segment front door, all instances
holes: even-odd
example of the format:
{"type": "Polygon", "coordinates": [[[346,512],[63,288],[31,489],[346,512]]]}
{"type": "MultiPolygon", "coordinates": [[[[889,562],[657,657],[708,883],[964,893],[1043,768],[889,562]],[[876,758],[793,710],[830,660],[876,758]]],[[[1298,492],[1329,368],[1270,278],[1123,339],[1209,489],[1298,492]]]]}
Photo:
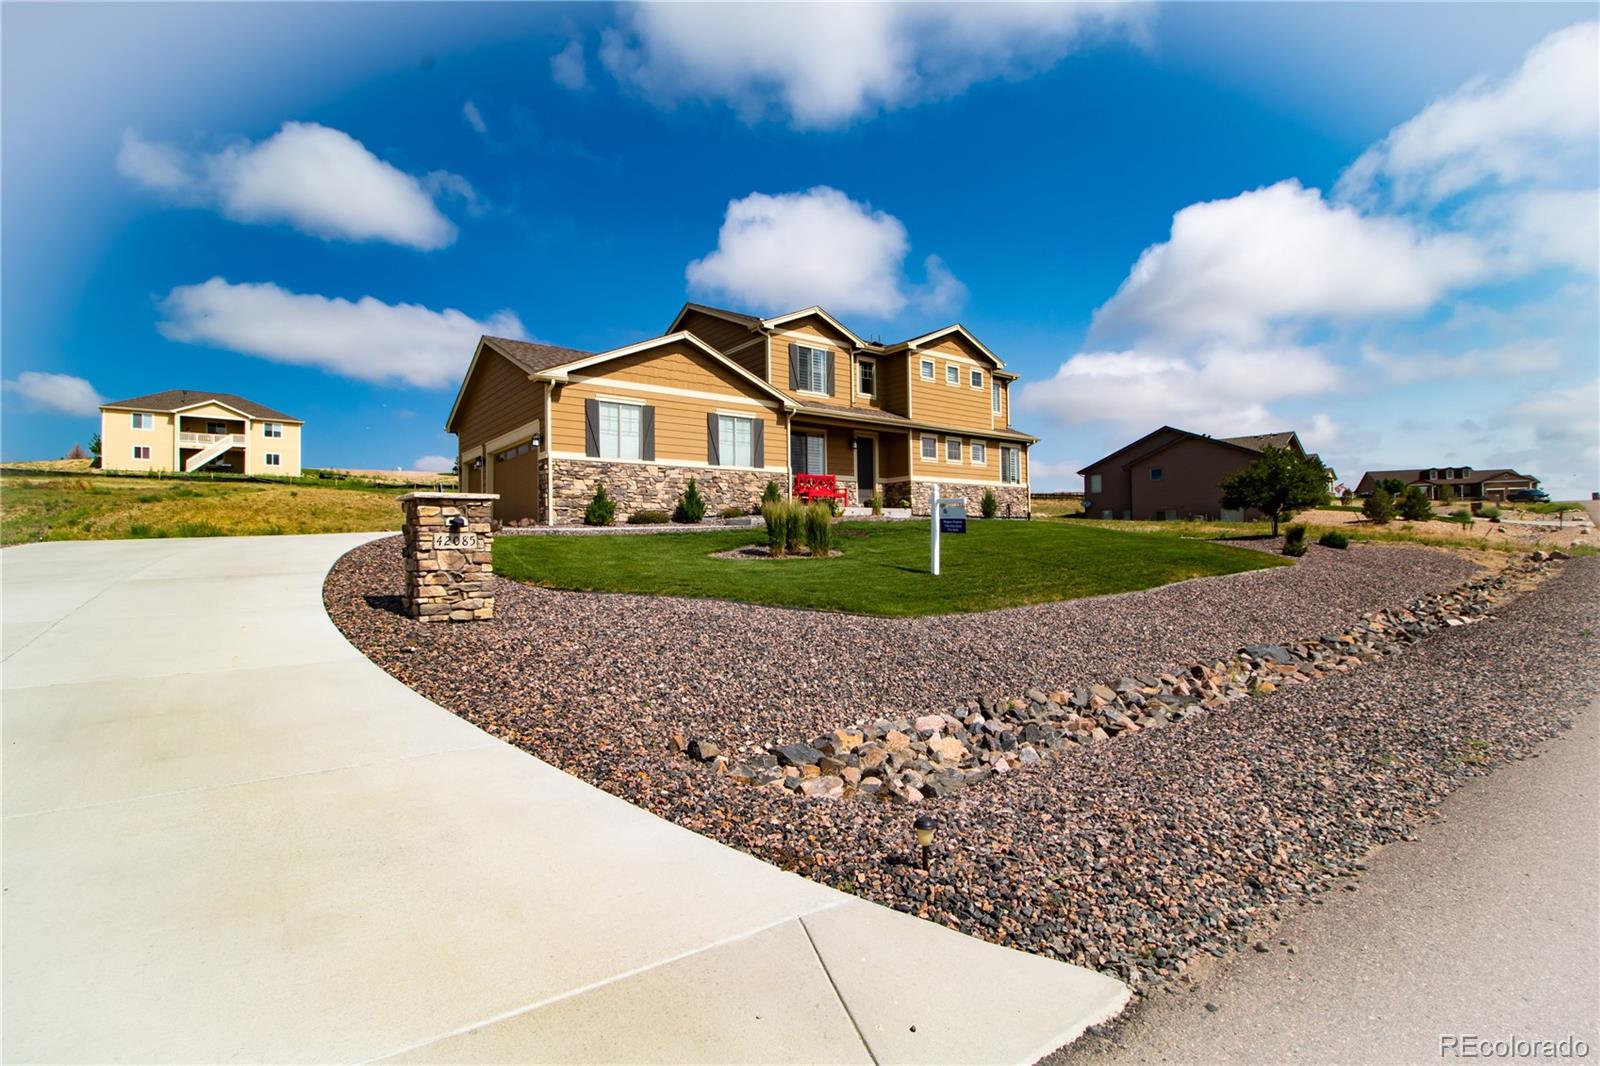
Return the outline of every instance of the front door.
{"type": "Polygon", "coordinates": [[[856,442],[856,472],[860,502],[865,505],[876,490],[875,483],[876,466],[875,451],[876,439],[868,437],[857,437],[856,442]]]}

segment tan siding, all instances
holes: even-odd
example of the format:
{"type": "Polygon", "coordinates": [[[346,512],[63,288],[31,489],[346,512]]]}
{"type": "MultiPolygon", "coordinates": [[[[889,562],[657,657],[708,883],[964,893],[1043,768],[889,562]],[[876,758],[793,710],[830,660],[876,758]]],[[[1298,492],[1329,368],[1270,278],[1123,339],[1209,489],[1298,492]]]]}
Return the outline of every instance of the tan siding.
{"type": "Polygon", "coordinates": [[[877,355],[879,380],[878,391],[878,400],[883,410],[907,416],[907,357],[903,352],[890,355],[877,355]]]}
{"type": "Polygon", "coordinates": [[[1028,479],[1026,446],[988,438],[982,435],[928,434],[936,437],[938,444],[938,461],[928,461],[921,458],[920,433],[914,433],[912,439],[912,457],[913,477],[944,480],[953,482],[965,480],[999,482],[1001,478],[1000,448],[1016,446],[1022,449],[1019,469],[1022,482],[1026,483],[1028,479]],[[962,462],[956,463],[946,460],[946,441],[953,436],[962,441],[962,462]],[[985,446],[985,455],[983,464],[973,464],[971,457],[971,443],[980,440],[985,446]]]}
{"type": "Polygon", "coordinates": [[[265,421],[251,421],[248,431],[248,452],[245,465],[245,472],[252,475],[298,477],[302,471],[302,426],[294,423],[280,423],[282,436],[275,438],[265,437],[265,421]],[[278,454],[282,460],[278,466],[268,466],[265,457],[268,452],[278,454]]]}
{"type": "Polygon", "coordinates": [[[760,333],[746,326],[697,311],[690,311],[684,316],[680,328],[687,330],[759,378],[766,379],[766,349],[760,333]]]}
{"type": "Polygon", "coordinates": [[[934,353],[914,353],[912,365],[913,379],[912,414],[917,420],[961,429],[984,430],[991,428],[991,399],[987,386],[981,391],[971,389],[966,378],[970,365],[963,363],[952,363],[934,353]],[[935,364],[935,381],[923,381],[920,376],[920,361],[931,357],[935,364]],[[955,365],[961,375],[956,386],[945,384],[946,366],[955,365]]]}
{"type": "Polygon", "coordinates": [[[889,358],[868,353],[856,353],[852,360],[852,386],[859,386],[859,365],[862,360],[872,361],[875,365],[874,393],[870,396],[861,394],[857,387],[847,390],[841,388],[840,392],[850,392],[849,405],[855,408],[878,411],[885,409],[885,383],[883,379],[883,371],[889,358]]]}
{"type": "Polygon", "coordinates": [[[542,394],[540,386],[530,381],[526,373],[498,354],[486,348],[481,355],[461,399],[456,426],[460,451],[466,451],[496,437],[542,417],[542,394]]]}
{"type": "Polygon", "coordinates": [[[848,404],[850,393],[850,362],[851,342],[823,321],[813,316],[783,325],[783,332],[773,336],[771,341],[772,369],[771,384],[803,401],[808,399],[848,404]],[[836,354],[835,391],[831,397],[821,397],[813,393],[789,390],[789,345],[795,343],[824,348],[836,354]]]}
{"type": "Polygon", "coordinates": [[[993,413],[992,394],[990,398],[991,410],[996,428],[1010,428],[1010,386],[1012,382],[1006,379],[997,379],[1002,386],[1000,412],[993,413]]]}
{"type": "Polygon", "coordinates": [[[173,415],[164,413],[152,413],[154,428],[147,430],[133,430],[132,425],[132,411],[102,411],[102,468],[108,470],[175,471],[173,415]],[[148,446],[151,450],[149,460],[132,459],[134,445],[148,446]]]}

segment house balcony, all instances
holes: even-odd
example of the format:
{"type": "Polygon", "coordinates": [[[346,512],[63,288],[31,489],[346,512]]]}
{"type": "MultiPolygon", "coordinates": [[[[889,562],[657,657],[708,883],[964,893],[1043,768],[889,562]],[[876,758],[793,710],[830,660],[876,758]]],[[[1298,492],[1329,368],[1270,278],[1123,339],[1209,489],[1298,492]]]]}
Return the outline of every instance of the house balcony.
{"type": "Polygon", "coordinates": [[[234,433],[224,433],[220,434],[192,432],[179,432],[178,437],[179,448],[187,448],[208,449],[214,445],[226,441],[228,447],[234,447],[243,448],[247,442],[244,434],[234,433]]]}

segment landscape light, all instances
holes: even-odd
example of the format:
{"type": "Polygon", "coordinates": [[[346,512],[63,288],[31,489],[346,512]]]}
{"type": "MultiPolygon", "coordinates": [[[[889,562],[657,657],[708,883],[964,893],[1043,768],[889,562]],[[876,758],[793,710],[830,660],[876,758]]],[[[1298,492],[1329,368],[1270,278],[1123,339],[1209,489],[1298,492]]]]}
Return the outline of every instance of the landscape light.
{"type": "Polygon", "coordinates": [[[913,826],[921,851],[922,867],[928,869],[929,852],[936,830],[936,822],[932,817],[926,814],[921,814],[915,819],[913,826]]]}

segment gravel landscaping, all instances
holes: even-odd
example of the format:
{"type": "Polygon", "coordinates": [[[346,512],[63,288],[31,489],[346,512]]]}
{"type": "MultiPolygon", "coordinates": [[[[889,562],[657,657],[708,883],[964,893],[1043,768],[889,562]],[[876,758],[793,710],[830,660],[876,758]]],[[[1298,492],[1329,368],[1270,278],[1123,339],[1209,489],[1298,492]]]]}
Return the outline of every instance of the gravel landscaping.
{"type": "Polygon", "coordinates": [[[557,592],[497,581],[496,619],[484,624],[424,627],[396,613],[402,581],[397,540],[357,548],[334,568],[324,592],[331,616],[357,646],[396,677],[479,725],[634,803],[783,867],[983,937],[1144,982],[1181,973],[1198,953],[1223,951],[1279,906],[1312,898],[1355,870],[1370,847],[1403,834],[1461,779],[1529,749],[1579,712],[1594,693],[1600,563],[1589,558],[1560,563],[1561,573],[1480,624],[1449,629],[1358,670],[1256,696],[1203,716],[1015,770],[1003,781],[907,807],[867,801],[846,803],[739,785],[670,750],[674,732],[714,738],[727,747],[809,738],[880,712],[898,715],[945,708],[953,699],[1054,688],[1229,655],[1246,643],[1280,644],[1344,626],[1366,612],[1455,586],[1479,571],[1456,554],[1364,544],[1343,552],[1315,548],[1295,566],[1195,581],[1137,593],[957,617],[881,619],[668,598],[557,592]],[[910,819],[926,812],[940,824],[928,873],[912,862],[910,819]]]}

